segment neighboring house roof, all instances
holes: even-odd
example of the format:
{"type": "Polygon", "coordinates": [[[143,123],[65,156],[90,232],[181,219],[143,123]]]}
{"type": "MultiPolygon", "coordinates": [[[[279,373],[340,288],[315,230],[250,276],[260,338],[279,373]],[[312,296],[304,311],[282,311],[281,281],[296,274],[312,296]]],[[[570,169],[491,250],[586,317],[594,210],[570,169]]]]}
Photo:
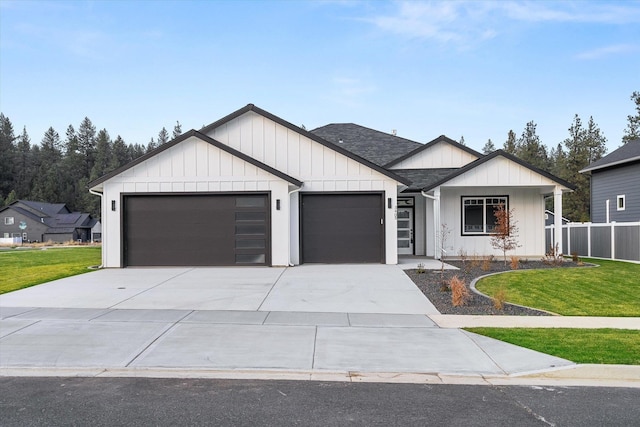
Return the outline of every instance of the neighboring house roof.
{"type": "Polygon", "coordinates": [[[416,191],[421,191],[422,189],[442,180],[458,170],[460,168],[441,168],[437,169],[395,169],[394,172],[410,180],[412,183],[408,188],[404,190],[405,192],[416,191]]]}
{"type": "Polygon", "coordinates": [[[568,182],[530,164],[500,149],[499,149],[475,161],[470,163],[447,176],[442,179],[423,188],[424,192],[442,185],[456,177],[461,175],[495,158],[501,156],[535,172],[547,178],[572,190],[577,189],[574,185],[568,182]]]}
{"type": "Polygon", "coordinates": [[[637,161],[640,161],[640,139],[636,139],[628,142],[614,151],[600,159],[592,163],[579,172],[583,173],[611,167],[637,161]]]}
{"type": "Polygon", "coordinates": [[[429,142],[425,144],[420,144],[420,146],[409,152],[399,157],[392,160],[385,164],[385,167],[391,167],[429,148],[436,144],[443,142],[450,144],[457,148],[467,152],[471,154],[477,158],[483,157],[483,154],[480,153],[447,137],[444,135],[440,135],[440,136],[429,142]]]}
{"type": "Polygon", "coordinates": [[[397,158],[415,150],[423,146],[423,144],[393,135],[375,130],[352,123],[340,123],[336,124],[331,124],[317,128],[310,132],[325,140],[344,148],[355,154],[372,162],[379,166],[383,166],[397,158]]]}
{"type": "Polygon", "coordinates": [[[67,233],[72,232],[76,229],[81,228],[91,228],[97,221],[89,213],[70,212],[65,204],[54,204],[22,200],[18,200],[0,210],[0,212],[7,210],[13,210],[36,222],[44,224],[48,227],[46,233],[50,234],[67,233]],[[22,206],[30,207],[29,209],[22,206]],[[34,212],[35,209],[38,213],[34,212]]]}
{"type": "Polygon", "coordinates": [[[257,107],[253,103],[248,105],[226,116],[221,119],[202,128],[200,132],[204,134],[248,112],[253,112],[271,120],[320,144],[356,161],[376,171],[405,185],[409,185],[410,182],[392,172],[364,157],[339,145],[326,140],[312,132],[310,132],[268,112],[257,107]]]}
{"type": "Polygon", "coordinates": [[[282,179],[298,187],[302,186],[302,182],[245,154],[218,141],[196,130],[190,130],[171,141],[119,168],[89,183],[87,187],[92,188],[125,171],[143,162],[153,156],[174,146],[191,137],[195,137],[253,165],[282,179]]]}

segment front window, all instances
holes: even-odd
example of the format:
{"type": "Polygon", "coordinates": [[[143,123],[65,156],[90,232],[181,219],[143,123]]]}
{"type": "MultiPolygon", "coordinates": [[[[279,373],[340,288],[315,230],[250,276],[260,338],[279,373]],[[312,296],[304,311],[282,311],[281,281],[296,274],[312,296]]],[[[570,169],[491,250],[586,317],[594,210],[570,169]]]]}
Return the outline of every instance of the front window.
{"type": "Polygon", "coordinates": [[[504,196],[483,196],[479,197],[462,197],[462,235],[485,235],[493,233],[496,225],[496,220],[494,212],[501,203],[508,210],[508,197],[504,196]]]}
{"type": "Polygon", "coordinates": [[[4,220],[4,224],[7,225],[14,225],[14,217],[5,217],[4,220]]]}
{"type": "Polygon", "coordinates": [[[620,211],[624,211],[625,209],[625,195],[618,195],[617,198],[617,210],[620,211]]]}

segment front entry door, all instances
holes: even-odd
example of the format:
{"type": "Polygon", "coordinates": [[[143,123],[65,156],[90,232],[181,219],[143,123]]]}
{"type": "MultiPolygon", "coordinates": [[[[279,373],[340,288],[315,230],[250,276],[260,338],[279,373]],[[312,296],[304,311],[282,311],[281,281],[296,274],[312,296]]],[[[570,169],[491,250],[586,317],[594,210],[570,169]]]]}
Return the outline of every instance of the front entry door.
{"type": "Polygon", "coordinates": [[[397,208],[397,242],[398,254],[404,254],[413,255],[414,253],[413,219],[413,208],[397,208]]]}

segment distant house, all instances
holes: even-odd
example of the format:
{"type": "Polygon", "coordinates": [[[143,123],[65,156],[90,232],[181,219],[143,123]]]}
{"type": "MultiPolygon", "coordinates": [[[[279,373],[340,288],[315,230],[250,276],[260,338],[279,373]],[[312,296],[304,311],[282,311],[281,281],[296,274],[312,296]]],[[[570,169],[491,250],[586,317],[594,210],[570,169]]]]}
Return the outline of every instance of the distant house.
{"type": "Polygon", "coordinates": [[[79,241],[86,242],[92,240],[92,228],[99,222],[87,213],[71,212],[64,203],[55,204],[22,200],[18,200],[0,210],[0,237],[9,238],[21,237],[23,242],[45,242],[50,241],[60,243],[70,241],[79,241]]]}
{"type": "MultiPolygon", "coordinates": [[[[251,104],[198,130],[189,131],[128,164],[88,184],[93,194],[100,194],[103,231],[103,266],[108,267],[149,266],[246,265],[282,266],[309,263],[373,263],[396,264],[399,256],[451,257],[460,252],[485,255],[498,253],[491,245],[491,234],[495,227],[494,207],[502,204],[513,210],[520,225],[519,247],[514,251],[516,256],[536,258],[545,255],[544,224],[545,197],[553,195],[556,218],[561,218],[562,195],[574,186],[499,149],[485,156],[443,135],[424,144],[350,123],[335,123],[308,131],[251,104]]],[[[554,223],[554,233],[561,233],[561,222],[554,223]]]]}
{"type": "Polygon", "coordinates": [[[591,174],[591,221],[596,223],[621,222],[635,222],[640,221],[640,139],[632,140],[579,172],[591,174]]]}

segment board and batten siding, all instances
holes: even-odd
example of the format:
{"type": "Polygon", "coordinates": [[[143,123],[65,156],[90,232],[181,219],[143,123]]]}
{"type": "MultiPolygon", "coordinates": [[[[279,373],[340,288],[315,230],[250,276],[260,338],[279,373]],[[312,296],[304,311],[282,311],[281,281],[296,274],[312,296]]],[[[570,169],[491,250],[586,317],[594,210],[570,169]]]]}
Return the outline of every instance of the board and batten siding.
{"type": "MultiPolygon", "coordinates": [[[[121,267],[121,199],[122,194],[141,193],[189,193],[202,192],[206,193],[229,192],[271,192],[271,203],[272,265],[288,265],[288,222],[287,213],[290,187],[288,182],[193,136],[175,145],[105,181],[102,200],[103,232],[103,267],[121,267]],[[280,199],[284,206],[278,211],[275,207],[275,199],[280,199]],[[111,210],[111,200],[116,201],[116,211],[111,210]]],[[[172,233],[179,233],[179,218],[176,218],[176,228],[172,230],[163,230],[159,231],[167,234],[167,242],[170,242],[172,233]]]]}
{"type": "Polygon", "coordinates": [[[640,163],[637,163],[610,169],[592,171],[591,184],[591,221],[595,223],[606,223],[606,200],[609,200],[609,220],[619,222],[635,222],[640,221],[640,163]],[[625,210],[617,210],[617,196],[625,195],[625,210]]]}
{"type": "MultiPolygon", "coordinates": [[[[208,136],[305,183],[301,192],[383,192],[385,208],[385,243],[386,264],[397,264],[397,226],[394,216],[398,183],[389,177],[357,161],[255,112],[250,111],[207,132],[208,136]],[[392,209],[388,208],[387,198],[391,198],[392,209]]],[[[292,257],[296,255],[299,231],[299,227],[294,227],[299,211],[294,209],[296,204],[291,202],[291,233],[292,257]]]]}
{"type": "Polygon", "coordinates": [[[542,257],[545,253],[544,205],[544,198],[537,189],[531,189],[508,187],[498,187],[476,188],[442,188],[441,193],[441,222],[447,224],[450,233],[445,243],[445,250],[453,256],[457,256],[462,249],[468,256],[477,255],[502,255],[501,251],[491,246],[491,237],[487,235],[479,236],[462,235],[462,196],[508,196],[509,209],[514,209],[514,216],[519,230],[517,240],[520,246],[513,251],[509,251],[506,255],[515,255],[523,257],[542,257]]]}
{"type": "Polygon", "coordinates": [[[470,153],[445,142],[439,142],[392,166],[391,169],[421,169],[444,168],[460,168],[478,159],[477,157],[470,153]]]}

